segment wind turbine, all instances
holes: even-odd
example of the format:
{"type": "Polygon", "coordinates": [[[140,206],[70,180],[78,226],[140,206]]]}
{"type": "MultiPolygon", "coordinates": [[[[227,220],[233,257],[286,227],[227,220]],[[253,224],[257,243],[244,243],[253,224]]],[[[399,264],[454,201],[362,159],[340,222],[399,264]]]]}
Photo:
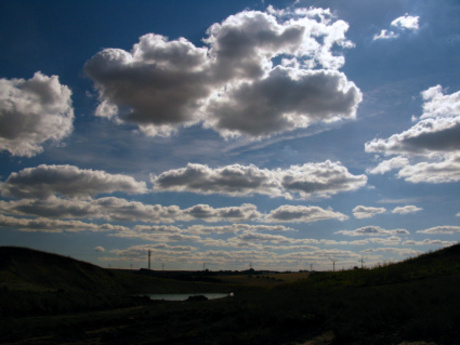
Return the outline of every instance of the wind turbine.
{"type": "Polygon", "coordinates": [[[335,271],[335,264],[337,261],[338,260],[334,258],[330,258],[331,262],[332,260],[333,266],[333,271],[335,271]]]}

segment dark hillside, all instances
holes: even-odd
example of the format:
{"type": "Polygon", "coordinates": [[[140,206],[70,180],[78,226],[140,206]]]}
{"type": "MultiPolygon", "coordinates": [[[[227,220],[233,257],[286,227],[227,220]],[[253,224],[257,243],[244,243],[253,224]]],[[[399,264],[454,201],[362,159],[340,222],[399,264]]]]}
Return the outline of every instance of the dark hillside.
{"type": "Polygon", "coordinates": [[[371,269],[362,269],[334,272],[320,272],[312,274],[307,280],[279,288],[276,294],[278,298],[274,310],[284,304],[293,303],[287,295],[295,295],[298,306],[308,307],[309,312],[325,320],[326,327],[333,330],[337,344],[398,344],[404,340],[419,341],[430,341],[436,344],[460,344],[460,245],[453,246],[429,253],[397,263],[385,265],[371,269]]]}
{"type": "Polygon", "coordinates": [[[137,303],[133,298],[127,295],[121,284],[115,279],[113,273],[94,265],[62,256],[25,248],[9,247],[0,247],[0,315],[39,315],[103,309],[127,306],[137,303]]]}
{"type": "Polygon", "coordinates": [[[113,273],[94,265],[67,257],[24,248],[12,247],[0,247],[0,287],[5,287],[9,290],[36,291],[76,291],[118,293],[123,293],[122,287],[113,279],[113,273]]]}

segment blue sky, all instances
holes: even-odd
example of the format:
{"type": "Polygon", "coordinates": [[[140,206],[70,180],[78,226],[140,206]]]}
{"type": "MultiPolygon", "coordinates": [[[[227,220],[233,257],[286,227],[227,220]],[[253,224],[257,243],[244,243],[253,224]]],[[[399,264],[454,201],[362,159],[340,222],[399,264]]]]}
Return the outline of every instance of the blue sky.
{"type": "Polygon", "coordinates": [[[400,260],[457,243],[460,235],[460,27],[460,4],[454,1],[220,1],[174,1],[45,1],[3,1],[0,5],[0,180],[0,245],[24,246],[67,255],[106,267],[147,267],[147,250],[152,250],[153,268],[179,269],[245,269],[249,267],[280,270],[331,269],[333,259],[339,269],[359,266],[362,258],[367,266],[400,260]]]}

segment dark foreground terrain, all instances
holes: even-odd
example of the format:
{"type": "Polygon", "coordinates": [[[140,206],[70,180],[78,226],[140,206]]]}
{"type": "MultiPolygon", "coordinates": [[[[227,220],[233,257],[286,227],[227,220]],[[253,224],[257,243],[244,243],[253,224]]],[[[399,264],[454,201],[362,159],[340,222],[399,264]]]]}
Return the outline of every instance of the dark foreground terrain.
{"type": "Polygon", "coordinates": [[[448,248],[399,263],[373,269],[360,269],[337,272],[274,274],[251,271],[230,274],[213,272],[156,274],[152,272],[107,270],[68,258],[21,248],[0,248],[0,344],[311,344],[460,344],[460,245],[448,248]],[[233,291],[235,296],[216,300],[198,299],[194,301],[174,302],[152,301],[134,294],[170,292],[227,292],[233,291]]]}

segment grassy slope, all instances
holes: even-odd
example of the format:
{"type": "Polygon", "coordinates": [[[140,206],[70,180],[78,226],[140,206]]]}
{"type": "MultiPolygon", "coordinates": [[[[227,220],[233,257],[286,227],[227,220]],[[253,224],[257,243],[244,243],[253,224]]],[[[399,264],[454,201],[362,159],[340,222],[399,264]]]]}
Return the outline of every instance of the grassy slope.
{"type": "Polygon", "coordinates": [[[309,312],[325,320],[324,325],[334,331],[338,343],[355,344],[384,344],[397,343],[402,340],[430,340],[442,344],[460,344],[460,245],[448,248],[399,263],[368,270],[357,270],[314,274],[307,280],[281,288],[287,293],[276,293],[282,298],[277,300],[278,304],[292,304],[291,298],[285,297],[288,301],[283,301],[283,296],[295,296],[298,306],[307,306],[309,312]]]}

